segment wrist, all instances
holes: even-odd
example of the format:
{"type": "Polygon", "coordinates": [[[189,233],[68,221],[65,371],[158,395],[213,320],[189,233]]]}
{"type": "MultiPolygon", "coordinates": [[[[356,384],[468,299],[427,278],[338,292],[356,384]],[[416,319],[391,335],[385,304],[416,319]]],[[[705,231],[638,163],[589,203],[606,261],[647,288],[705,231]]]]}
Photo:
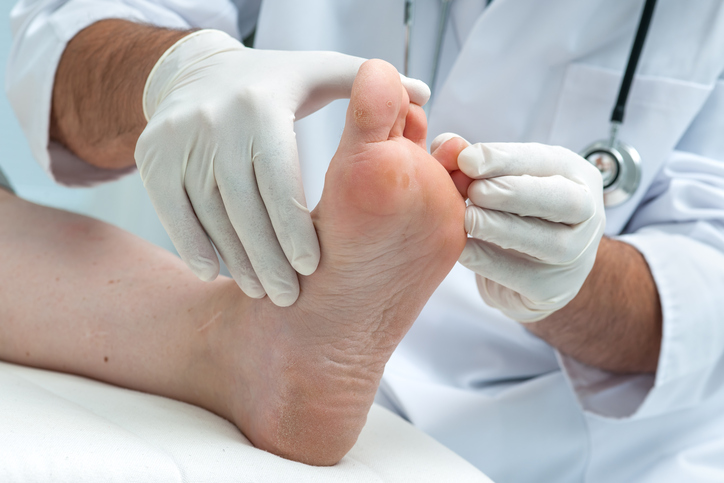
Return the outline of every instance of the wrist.
{"type": "Polygon", "coordinates": [[[110,169],[120,169],[134,164],[133,153],[136,141],[146,123],[143,113],[142,99],[144,84],[154,64],[167,48],[189,32],[164,29],[123,20],[110,19],[97,22],[82,30],[68,43],[59,62],[53,88],[50,122],[50,138],[62,144],[81,159],[95,166],[110,169]]]}
{"type": "Polygon", "coordinates": [[[222,31],[209,29],[195,31],[179,39],[162,54],[153,66],[146,78],[141,98],[144,118],[146,122],[152,117],[161,102],[171,89],[173,82],[179,78],[181,73],[203,60],[216,53],[234,50],[241,50],[246,48],[237,40],[222,31]]]}
{"type": "Polygon", "coordinates": [[[594,267],[577,296],[563,308],[537,323],[526,326],[530,331],[562,352],[588,365],[613,372],[626,373],[652,372],[656,369],[661,342],[662,318],[658,291],[645,259],[632,245],[605,237],[601,241],[594,267]]]}

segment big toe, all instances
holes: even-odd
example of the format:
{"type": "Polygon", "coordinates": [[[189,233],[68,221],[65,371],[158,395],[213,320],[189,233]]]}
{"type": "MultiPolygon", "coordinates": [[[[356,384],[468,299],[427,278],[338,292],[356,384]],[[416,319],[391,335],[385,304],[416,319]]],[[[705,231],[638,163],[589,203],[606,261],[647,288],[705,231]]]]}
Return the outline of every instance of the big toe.
{"type": "Polygon", "coordinates": [[[404,130],[405,118],[409,109],[409,97],[400,80],[400,75],[392,65],[384,61],[375,59],[367,61],[361,66],[353,85],[342,144],[371,143],[384,141],[392,137],[402,136],[404,130]]]}

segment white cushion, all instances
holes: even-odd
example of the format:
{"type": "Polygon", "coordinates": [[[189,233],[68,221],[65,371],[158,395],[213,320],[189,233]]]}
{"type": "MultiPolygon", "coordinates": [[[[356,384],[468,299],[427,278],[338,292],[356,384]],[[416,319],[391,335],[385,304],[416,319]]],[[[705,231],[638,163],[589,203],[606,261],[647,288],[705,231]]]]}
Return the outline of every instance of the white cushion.
{"type": "Polygon", "coordinates": [[[201,408],[174,400],[117,387],[81,377],[0,362],[0,482],[94,482],[315,482],[491,482],[484,475],[464,460],[397,416],[376,405],[372,407],[366,425],[353,449],[340,463],[333,467],[313,467],[283,459],[253,447],[233,424],[201,408]]]}

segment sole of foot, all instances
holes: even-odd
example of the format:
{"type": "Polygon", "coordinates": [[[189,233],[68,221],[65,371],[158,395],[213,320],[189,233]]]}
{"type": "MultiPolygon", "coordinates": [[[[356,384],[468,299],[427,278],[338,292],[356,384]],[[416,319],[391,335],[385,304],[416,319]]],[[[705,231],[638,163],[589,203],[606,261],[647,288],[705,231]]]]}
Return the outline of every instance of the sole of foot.
{"type": "Polygon", "coordinates": [[[226,413],[257,447],[288,458],[314,465],[332,465],[351,449],[364,425],[387,361],[429,298],[455,264],[465,244],[464,218],[465,204],[447,170],[425,150],[426,120],[421,107],[411,104],[394,67],[380,60],[371,60],[362,65],[354,84],[342,139],[326,175],[322,199],[312,214],[320,241],[322,257],[316,273],[301,279],[301,296],[292,307],[278,308],[266,299],[244,301],[241,322],[226,327],[219,343],[225,347],[221,370],[234,375],[225,381],[226,413]]]}

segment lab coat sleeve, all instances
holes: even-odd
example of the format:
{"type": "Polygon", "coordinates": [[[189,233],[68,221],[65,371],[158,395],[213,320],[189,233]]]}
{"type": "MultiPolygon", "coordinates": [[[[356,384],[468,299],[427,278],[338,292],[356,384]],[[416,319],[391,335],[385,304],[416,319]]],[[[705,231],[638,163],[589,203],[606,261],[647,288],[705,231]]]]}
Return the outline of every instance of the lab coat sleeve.
{"type": "Polygon", "coordinates": [[[109,170],[97,168],[79,159],[62,146],[49,140],[49,124],[53,83],[56,69],[66,45],[80,30],[100,20],[112,18],[148,23],[169,28],[184,29],[196,27],[222,30],[238,38],[240,26],[247,35],[256,23],[260,0],[240,0],[237,4],[245,16],[239,17],[236,5],[228,0],[21,0],[11,11],[11,29],[13,40],[6,76],[6,92],[35,158],[47,173],[59,183],[71,186],[89,185],[116,178],[135,169],[109,170]]]}
{"type": "Polygon", "coordinates": [[[638,249],[645,257],[658,288],[663,316],[663,337],[656,375],[616,375],[585,366],[565,356],[560,356],[562,364],[585,410],[605,417],[622,418],[643,418],[694,407],[724,388],[724,263],[724,135],[724,82],[720,78],[706,103],[672,153],[630,221],[624,234],[617,238],[638,249]]]}

